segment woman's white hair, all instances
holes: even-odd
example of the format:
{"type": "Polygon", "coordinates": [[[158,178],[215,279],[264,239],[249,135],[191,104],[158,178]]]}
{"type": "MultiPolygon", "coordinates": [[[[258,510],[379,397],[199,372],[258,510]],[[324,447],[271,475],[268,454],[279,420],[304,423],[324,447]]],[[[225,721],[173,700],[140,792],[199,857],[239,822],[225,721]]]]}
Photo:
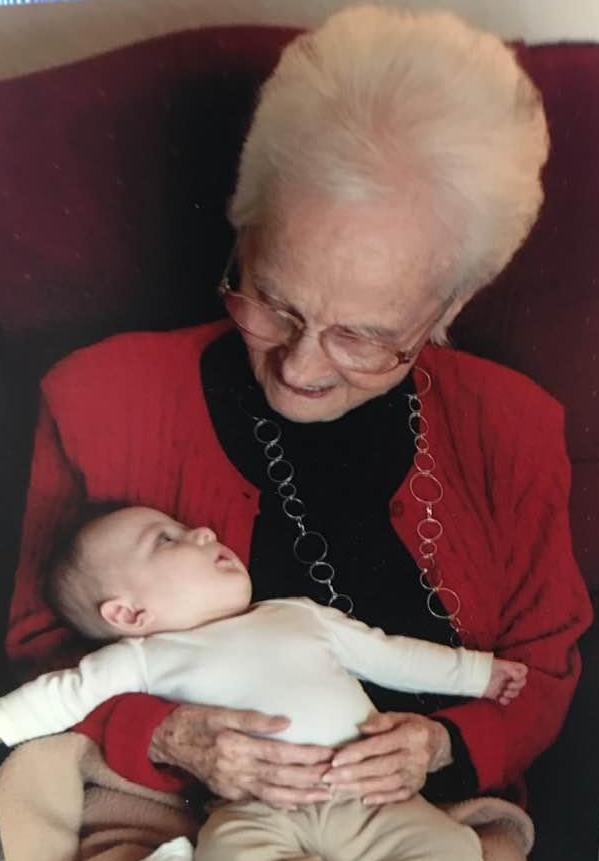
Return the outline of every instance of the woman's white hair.
{"type": "MultiPolygon", "coordinates": [[[[256,112],[241,156],[237,186],[230,205],[230,220],[236,229],[265,225],[274,215],[286,188],[326,194],[338,202],[384,198],[395,201],[408,189],[417,189],[448,241],[444,245],[445,276],[440,291],[465,301],[501,271],[525,239],[536,218],[543,198],[539,174],[548,154],[548,135],[539,93],[504,44],[493,35],[473,29],[449,12],[418,15],[374,6],[352,8],[331,16],[317,31],[300,36],[287,46],[275,71],[263,87],[256,112]]],[[[433,333],[434,340],[444,340],[444,330],[433,333]]]]}

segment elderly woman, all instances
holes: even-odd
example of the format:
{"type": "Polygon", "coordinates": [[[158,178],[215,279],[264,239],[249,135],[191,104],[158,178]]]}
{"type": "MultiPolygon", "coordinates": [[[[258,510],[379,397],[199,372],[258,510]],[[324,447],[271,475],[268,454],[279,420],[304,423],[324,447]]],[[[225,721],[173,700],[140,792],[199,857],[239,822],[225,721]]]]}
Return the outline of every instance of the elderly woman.
{"type": "MultiPolygon", "coordinates": [[[[522,772],[558,733],[580,670],[576,641],[591,619],[586,594],[571,554],[567,513],[568,465],[563,446],[561,409],[551,398],[516,373],[439,345],[464,303],[500,272],[527,236],[543,198],[539,176],[547,154],[547,129],[538,93],[501,42],[442,13],[418,17],[375,8],[347,10],[290,44],[265,86],[243,152],[229,215],[239,238],[219,289],[231,321],[168,333],[125,334],[80,351],[52,370],[45,380],[8,643],[10,655],[28,672],[75,660],[82,646],[51,615],[40,597],[40,572],[56,528],[70,520],[84,498],[127,501],[160,508],[186,523],[209,523],[254,571],[254,599],[301,594],[339,607],[372,625],[444,643],[463,643],[529,664],[529,682],[520,699],[506,708],[490,702],[415,696],[368,689],[379,711],[363,728],[363,738],[339,750],[289,745],[266,737],[284,725],[281,717],[127,696],[103,704],[79,729],[100,742],[110,768],[139,784],[166,790],[181,786],[181,768],[226,799],[259,798],[284,808],[327,799],[330,786],[363,798],[366,805],[405,799],[420,791],[434,802],[454,802],[486,794],[520,798],[522,772]]],[[[515,861],[524,855],[509,830],[496,823],[479,828],[486,859],[515,861]]],[[[146,834],[145,848],[100,857],[139,859],[153,842],[146,834]]]]}

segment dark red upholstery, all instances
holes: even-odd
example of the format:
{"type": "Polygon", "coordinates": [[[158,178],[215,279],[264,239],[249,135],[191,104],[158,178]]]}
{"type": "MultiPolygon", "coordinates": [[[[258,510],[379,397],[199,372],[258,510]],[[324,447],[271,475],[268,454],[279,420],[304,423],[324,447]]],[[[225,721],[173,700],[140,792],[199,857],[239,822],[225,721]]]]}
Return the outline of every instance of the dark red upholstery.
{"type": "MultiPolygon", "coordinates": [[[[51,363],[76,347],[118,330],[173,327],[213,318],[222,312],[213,293],[232,238],[224,217],[225,200],[232,187],[242,133],[250,115],[258,82],[269,72],[291,31],[265,28],[206,29],[160,38],[77,64],[0,83],[0,403],[3,522],[1,606],[7,606],[16,549],[34,415],[36,380],[51,363]]],[[[575,552],[590,588],[599,589],[599,108],[596,83],[599,78],[599,45],[562,45],[518,49],[522,61],[543,92],[554,146],[546,172],[547,203],[532,237],[501,278],[465,310],[453,328],[455,345],[498,360],[529,374],[566,405],[568,442],[575,472],[571,508],[575,552]]],[[[587,859],[581,843],[560,849],[547,818],[547,803],[557,805],[556,781],[564,782],[563,761],[573,758],[561,744],[536,771],[549,792],[531,796],[540,823],[537,860],[587,859]]],[[[599,667],[599,651],[591,634],[586,645],[587,675],[564,737],[581,738],[579,713],[589,721],[598,716],[594,669],[599,667]]],[[[594,770],[576,781],[592,795],[594,770]]],[[[586,828],[572,807],[571,830],[586,828]]],[[[584,765],[598,761],[591,756],[585,751],[584,765]]],[[[568,798],[574,805],[577,792],[568,790],[568,798]]]]}

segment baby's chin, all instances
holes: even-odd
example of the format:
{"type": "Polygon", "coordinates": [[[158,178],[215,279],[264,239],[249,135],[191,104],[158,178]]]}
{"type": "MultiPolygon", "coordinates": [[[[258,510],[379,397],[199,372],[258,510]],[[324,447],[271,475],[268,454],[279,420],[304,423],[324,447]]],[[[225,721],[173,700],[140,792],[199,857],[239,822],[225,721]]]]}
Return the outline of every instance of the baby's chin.
{"type": "Polygon", "coordinates": [[[247,593],[244,598],[240,603],[239,607],[234,615],[237,615],[247,612],[252,602],[252,595],[251,582],[248,587],[247,593]]]}
{"type": "Polygon", "coordinates": [[[205,616],[202,621],[198,621],[198,627],[204,624],[220,621],[242,615],[247,612],[251,604],[251,585],[247,588],[247,593],[237,601],[232,602],[225,608],[216,613],[208,620],[205,616]]]}

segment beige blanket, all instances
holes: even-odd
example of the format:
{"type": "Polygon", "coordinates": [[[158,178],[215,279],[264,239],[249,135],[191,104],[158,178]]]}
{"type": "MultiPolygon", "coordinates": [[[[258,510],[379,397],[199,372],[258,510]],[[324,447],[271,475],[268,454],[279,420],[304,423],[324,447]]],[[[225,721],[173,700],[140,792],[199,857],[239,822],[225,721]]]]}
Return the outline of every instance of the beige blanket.
{"type": "MultiPolygon", "coordinates": [[[[0,768],[0,833],[6,861],[118,861],[140,861],[160,844],[181,834],[195,842],[202,811],[191,811],[179,795],[155,792],[123,779],[107,767],[97,746],[83,735],[71,732],[32,741],[18,747],[0,768]]],[[[494,798],[482,798],[448,806],[447,812],[462,822],[474,826],[500,822],[510,831],[525,853],[529,853],[533,840],[533,825],[526,813],[510,803],[494,798]]]]}

